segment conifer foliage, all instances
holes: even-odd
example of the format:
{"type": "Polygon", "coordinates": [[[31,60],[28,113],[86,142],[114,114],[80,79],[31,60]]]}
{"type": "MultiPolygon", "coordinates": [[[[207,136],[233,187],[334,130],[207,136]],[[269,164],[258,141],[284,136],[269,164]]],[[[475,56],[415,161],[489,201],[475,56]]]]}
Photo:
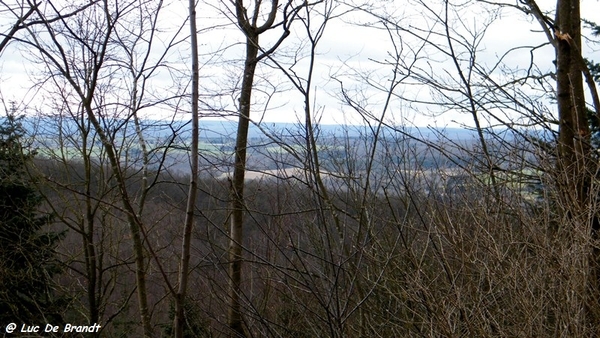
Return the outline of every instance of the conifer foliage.
{"type": "Polygon", "coordinates": [[[53,295],[52,278],[59,270],[54,249],[61,235],[47,230],[51,218],[39,211],[41,200],[34,181],[26,169],[31,162],[34,154],[25,149],[24,142],[25,133],[21,118],[16,116],[14,106],[7,115],[0,119],[0,323],[36,323],[43,321],[57,323],[61,321],[59,317],[59,305],[53,295]]]}

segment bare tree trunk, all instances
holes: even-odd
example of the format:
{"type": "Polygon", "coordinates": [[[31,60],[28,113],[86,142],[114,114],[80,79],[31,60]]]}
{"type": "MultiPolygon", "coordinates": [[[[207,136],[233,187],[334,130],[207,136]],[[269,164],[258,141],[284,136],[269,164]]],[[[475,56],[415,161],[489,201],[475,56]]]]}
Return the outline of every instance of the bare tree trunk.
{"type": "MultiPolygon", "coordinates": [[[[129,225],[132,238],[136,269],[136,282],[139,307],[144,337],[153,337],[153,330],[150,321],[150,313],[148,303],[148,299],[146,281],[146,267],[144,249],[142,237],[142,222],[137,216],[134,208],[129,196],[125,179],[115,150],[113,146],[93,111],[89,97],[93,97],[93,93],[90,93],[82,98],[84,108],[87,114],[88,118],[98,134],[102,142],[109,159],[113,172],[115,176],[129,225]]],[[[98,67],[95,71],[97,76],[98,67]]]]}
{"type": "Polygon", "coordinates": [[[251,95],[256,67],[259,60],[273,52],[289,34],[286,18],[283,23],[284,33],[271,49],[258,56],[260,49],[258,39],[259,35],[272,28],[274,24],[279,4],[278,0],[272,0],[270,11],[264,23],[258,25],[258,20],[260,16],[260,1],[254,3],[253,16],[249,18],[246,9],[242,0],[235,0],[235,7],[236,18],[239,26],[246,36],[246,54],[239,105],[239,116],[235,150],[234,171],[230,189],[231,200],[230,241],[228,250],[229,256],[229,295],[228,325],[238,336],[246,337],[243,326],[240,300],[241,296],[243,232],[244,198],[244,185],[246,165],[247,140],[250,121],[251,95]]]}
{"type": "Polygon", "coordinates": [[[579,0],[559,0],[557,4],[556,24],[557,78],[557,99],[559,119],[558,167],[562,179],[559,180],[563,191],[569,201],[576,201],[582,212],[585,208],[590,181],[587,165],[590,149],[590,132],[586,113],[582,74],[579,63],[581,46],[581,37],[579,0]]]}
{"type": "MultiPolygon", "coordinates": [[[[591,135],[587,115],[584,92],[582,69],[583,57],[581,53],[581,31],[580,0],[558,0],[556,11],[555,31],[557,60],[557,99],[559,118],[559,133],[557,149],[557,181],[559,198],[568,219],[573,227],[572,231],[576,231],[580,228],[590,231],[593,239],[597,230],[596,216],[590,210],[594,201],[590,198],[593,171],[591,157],[591,135]]],[[[585,309],[585,326],[593,331],[595,336],[600,318],[597,308],[598,300],[598,281],[600,274],[598,263],[598,249],[592,249],[586,263],[582,263],[586,268],[586,273],[588,281],[587,291],[583,297],[583,305],[585,309]]],[[[570,333],[581,332],[582,328],[568,327],[570,333]]],[[[585,242],[581,245],[590,245],[585,242]]]]}
{"type": "Polygon", "coordinates": [[[244,185],[247,149],[247,141],[250,118],[250,101],[257,61],[258,51],[258,34],[247,34],[246,43],[246,59],[239,102],[239,119],[236,140],[234,170],[233,179],[231,185],[232,208],[230,234],[229,254],[230,266],[229,264],[230,285],[229,291],[230,303],[228,318],[228,323],[231,329],[241,336],[245,336],[242,323],[240,300],[241,286],[242,253],[243,231],[244,195],[244,185]]]}
{"type": "Polygon", "coordinates": [[[179,285],[175,299],[175,310],[174,325],[175,337],[182,338],[184,333],[185,317],[184,310],[189,273],[190,250],[192,230],[194,223],[194,215],[197,193],[197,185],[199,165],[199,156],[198,152],[199,142],[199,115],[198,117],[199,84],[198,47],[197,36],[196,19],[195,0],[190,0],[189,5],[190,33],[192,56],[192,136],[190,160],[191,164],[190,182],[186,210],[182,243],[182,249],[181,260],[179,270],[179,285]]]}
{"type": "MultiPolygon", "coordinates": [[[[82,232],[83,241],[85,245],[85,256],[87,272],[88,282],[87,290],[91,323],[95,323],[99,321],[99,313],[96,290],[97,286],[97,260],[94,239],[94,225],[95,227],[94,214],[92,205],[91,180],[91,165],[89,157],[84,156],[83,159],[85,174],[86,190],[85,188],[86,216],[86,232],[82,232]]],[[[82,148],[84,153],[87,151],[87,136],[83,138],[82,148]]]]}

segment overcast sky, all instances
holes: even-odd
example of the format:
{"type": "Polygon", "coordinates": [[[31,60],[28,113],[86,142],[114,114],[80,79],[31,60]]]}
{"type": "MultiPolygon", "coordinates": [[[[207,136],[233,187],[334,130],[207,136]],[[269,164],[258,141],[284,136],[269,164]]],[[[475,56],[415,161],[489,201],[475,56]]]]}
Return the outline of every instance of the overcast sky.
{"type": "MultiPolygon", "coordinates": [[[[324,124],[363,123],[362,117],[340,100],[341,86],[375,118],[381,116],[387,92],[375,87],[388,88],[391,83],[393,66],[389,63],[394,46],[402,49],[402,62],[410,63],[415,57],[414,50],[419,50],[416,63],[424,73],[428,67],[431,73],[449,83],[457,77],[455,66],[431,46],[424,46],[420,40],[406,32],[384,31],[379,19],[360,11],[344,14],[349,8],[340,4],[332,13],[340,16],[330,20],[318,45],[312,90],[313,107],[324,124]]],[[[212,107],[221,107],[228,111],[235,111],[236,89],[241,80],[244,35],[232,22],[229,3],[211,1],[198,4],[202,67],[201,72],[204,101],[212,107]]],[[[536,21],[513,8],[490,12],[493,8],[473,2],[450,17],[455,34],[466,36],[473,32],[483,33],[472,40],[478,42],[477,62],[490,68],[508,51],[519,46],[537,46],[548,42],[536,21]]],[[[31,62],[33,52],[13,43],[0,56],[0,91],[4,101],[14,100],[24,106],[45,110],[52,94],[35,86],[42,79],[40,65],[31,62]]],[[[472,125],[472,118],[463,112],[415,102],[431,100],[432,94],[428,88],[414,79],[408,78],[395,87],[395,97],[390,103],[385,119],[399,124],[447,126],[472,125]]],[[[281,71],[273,67],[273,62],[268,61],[259,67],[256,89],[254,95],[256,103],[252,118],[256,121],[281,122],[293,122],[303,119],[302,97],[281,71]]],[[[431,19],[434,14],[442,12],[437,0],[425,2],[431,11],[417,1],[388,1],[373,1],[375,13],[389,16],[404,27],[443,33],[443,26],[431,19]]],[[[298,46],[306,46],[306,34],[299,22],[292,26],[292,33],[274,56],[275,60],[289,70],[294,55],[298,64],[292,68],[299,77],[306,78],[307,51],[298,46]]],[[[187,1],[177,1],[166,3],[160,17],[161,33],[158,37],[164,46],[187,17],[187,1]]],[[[189,51],[189,44],[185,41],[169,51],[168,64],[186,74],[189,51]]],[[[505,68],[513,69],[528,67],[532,49],[520,49],[509,53],[503,60],[505,68]]],[[[554,52],[550,45],[533,51],[536,65],[543,72],[553,70],[554,52]]],[[[582,0],[582,17],[600,23],[600,0],[582,0]]],[[[157,91],[167,91],[176,86],[171,73],[161,72],[152,82],[157,91]]],[[[281,29],[276,29],[261,38],[261,44],[267,49],[281,33],[281,29]]],[[[589,59],[600,60],[599,45],[585,45],[584,52],[589,59]]],[[[311,24],[314,29],[318,28],[324,3],[315,6],[311,24]]],[[[0,29],[5,31],[13,24],[4,11],[0,20],[0,29]]],[[[540,0],[539,4],[544,11],[550,11],[555,1],[540,0]]],[[[431,35],[430,40],[438,39],[440,47],[446,42],[442,37],[431,35]]],[[[163,51],[159,42],[153,55],[161,55],[163,51]]],[[[153,115],[169,114],[168,110],[154,110],[153,115]]],[[[185,26],[179,38],[185,39],[189,29],[185,26]]],[[[494,72],[494,76],[502,77],[501,72],[494,72]]]]}

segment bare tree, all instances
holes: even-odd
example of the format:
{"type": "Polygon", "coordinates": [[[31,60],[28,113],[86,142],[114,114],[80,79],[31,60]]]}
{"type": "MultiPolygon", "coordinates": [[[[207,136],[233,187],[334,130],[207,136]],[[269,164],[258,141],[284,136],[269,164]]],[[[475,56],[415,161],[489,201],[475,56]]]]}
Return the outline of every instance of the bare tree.
{"type": "MultiPolygon", "coordinates": [[[[156,51],[153,43],[163,2],[149,8],[150,4],[140,4],[133,2],[113,6],[106,1],[95,3],[86,10],[73,17],[49,20],[53,15],[57,16],[65,10],[48,4],[44,9],[35,9],[41,24],[34,27],[27,27],[28,36],[17,39],[26,47],[36,49],[49,75],[48,82],[54,83],[65,92],[73,93],[65,105],[74,104],[80,108],[73,109],[71,116],[83,138],[92,140],[97,139],[102,145],[102,153],[108,161],[109,176],[119,197],[119,204],[100,200],[94,204],[113,206],[124,216],[129,227],[135,265],[136,289],[143,332],[145,336],[153,336],[146,274],[149,263],[149,257],[153,259],[168,289],[174,295],[174,289],[150,241],[144,213],[148,193],[159,181],[159,176],[164,168],[166,152],[175,138],[178,127],[174,125],[165,127],[173,132],[164,145],[154,142],[150,145],[144,135],[148,126],[142,125],[140,113],[144,108],[155,107],[181,95],[177,92],[168,97],[152,98],[148,86],[150,79],[162,70],[167,51],[177,43],[178,28],[164,51],[156,51]],[[141,156],[135,156],[128,139],[133,136],[138,143],[141,156]],[[132,178],[136,176],[138,165],[141,170],[140,188],[135,190],[132,178]],[[115,75],[122,75],[131,81],[116,82],[115,75]],[[122,101],[118,90],[128,94],[128,100],[122,101]]],[[[102,256],[103,252],[94,251],[93,237],[89,237],[86,255],[89,259],[88,267],[93,271],[96,258],[102,256]]],[[[96,154],[85,149],[82,154],[88,170],[96,154]]],[[[90,228],[85,232],[85,236],[94,236],[92,217],[86,221],[90,228]]],[[[88,201],[94,194],[87,192],[88,201]]],[[[90,293],[90,302],[94,297],[90,293]]]]}
{"type": "MultiPolygon", "coordinates": [[[[522,199],[524,181],[536,178],[546,184],[546,196],[557,203],[549,202],[543,210],[559,217],[572,232],[565,231],[565,226],[546,221],[544,230],[538,233],[532,228],[527,236],[542,246],[555,249],[536,253],[547,260],[538,270],[547,277],[537,276],[533,279],[542,284],[555,268],[550,262],[558,258],[563,269],[569,266],[582,273],[565,276],[556,282],[556,294],[542,296],[556,299],[558,306],[545,309],[550,313],[544,328],[539,329],[582,336],[595,326],[593,316],[585,321],[581,309],[595,303],[593,294],[586,294],[587,262],[593,214],[591,206],[595,189],[589,182],[595,170],[590,164],[589,131],[583,94],[581,73],[587,77],[581,53],[578,4],[559,2],[556,12],[566,26],[556,26],[530,2],[522,2],[530,6],[527,10],[538,17],[555,48],[565,50],[557,52],[557,96],[563,95],[564,102],[558,104],[558,119],[554,119],[543,102],[555,97],[550,80],[553,75],[543,70],[534,57],[536,50],[549,43],[511,47],[491,66],[478,61],[488,24],[479,27],[463,24],[471,11],[483,9],[491,21],[497,11],[496,7],[477,7],[485,2],[455,3],[449,0],[434,4],[419,2],[414,3],[427,17],[428,27],[421,28],[385,12],[378,12],[373,27],[381,27],[389,32],[401,32],[398,45],[423,45],[427,54],[438,56],[423,63],[418,60],[411,68],[396,60],[396,73],[407,74],[409,79],[423,84],[430,94],[421,96],[410,91],[392,95],[418,106],[442,113],[451,110],[470,113],[479,145],[474,149],[447,139],[447,143],[441,146],[408,134],[391,121],[385,121],[386,126],[437,150],[450,161],[461,158],[457,164],[466,176],[472,176],[473,183],[460,183],[469,190],[480,187],[480,198],[488,203],[471,208],[485,214],[486,219],[498,218],[492,224],[499,226],[515,213],[528,223],[540,215],[535,211],[531,213],[518,209],[531,203],[522,199]],[[529,51],[531,58],[526,67],[509,73],[504,58],[520,50],[529,51]],[[556,147],[537,148],[539,139],[551,134],[556,122],[559,128],[556,147]],[[513,136],[506,138],[483,124],[507,128],[513,136]],[[547,135],[526,130],[531,126],[544,126],[547,135]],[[465,151],[475,152],[479,155],[469,162],[465,151]],[[537,101],[531,99],[536,92],[541,93],[537,101]],[[546,230],[559,228],[547,237],[546,230]],[[555,159],[556,167],[547,166],[555,159]],[[576,296],[566,296],[573,289],[576,296]]],[[[453,316],[467,320],[465,330],[479,336],[480,325],[469,326],[479,315],[456,294],[464,287],[477,282],[464,279],[465,285],[457,281],[461,278],[452,260],[462,261],[461,252],[450,254],[452,245],[443,242],[456,243],[451,231],[442,234],[429,224],[441,224],[429,218],[440,213],[439,203],[421,199],[418,190],[405,183],[417,181],[406,169],[398,178],[407,185],[398,187],[394,196],[408,194],[408,205],[416,210],[421,226],[430,238],[418,240],[430,244],[435,258],[443,270],[439,272],[449,286],[445,298],[458,309],[454,313],[434,307],[437,290],[424,288],[414,299],[425,306],[422,317],[437,322],[444,335],[455,335],[457,327],[444,327],[442,322],[453,316]]],[[[489,230],[496,247],[515,245],[500,233],[489,230]]],[[[344,100],[358,111],[365,105],[345,94],[344,100]]],[[[385,93],[391,92],[366,76],[362,80],[385,93]]],[[[509,325],[494,324],[483,331],[500,329],[513,330],[509,325]]],[[[523,313],[533,313],[534,304],[519,304],[523,313]]],[[[489,267],[497,264],[492,256],[481,263],[489,267]]],[[[409,260],[413,266],[422,268],[423,262],[409,260]]],[[[361,114],[376,120],[364,107],[361,114]]],[[[401,248],[407,247],[404,237],[399,237],[401,248]]],[[[473,242],[486,242],[486,238],[476,237],[473,242]]],[[[498,277],[491,273],[488,278],[492,281],[498,277]]],[[[431,179],[429,186],[438,189],[431,179]]],[[[452,214],[442,206],[443,213],[452,214]]],[[[487,320],[482,312],[482,324],[487,320]]],[[[450,216],[446,222],[455,222],[450,216]]]]}
{"type": "MultiPolygon", "coordinates": [[[[0,54],[16,35],[19,31],[27,28],[33,25],[39,25],[44,23],[44,21],[40,20],[34,15],[42,4],[41,2],[28,0],[19,2],[4,1],[0,2],[1,7],[0,12],[6,13],[10,13],[15,19],[14,23],[6,32],[0,33],[2,37],[2,41],[0,41],[0,54]]],[[[58,21],[75,15],[93,5],[96,1],[90,1],[90,3],[72,9],[63,13],[58,13],[53,17],[46,18],[45,21],[58,21]]]]}
{"type": "Polygon", "coordinates": [[[190,180],[186,210],[186,215],[183,230],[181,257],[178,280],[179,286],[175,298],[175,308],[174,325],[175,337],[179,338],[183,337],[185,322],[185,316],[184,309],[189,276],[190,255],[192,232],[194,223],[199,174],[199,81],[198,46],[196,20],[196,4],[194,0],[189,0],[189,18],[192,68],[192,84],[191,103],[192,135],[190,149],[190,159],[191,165],[190,180]]]}
{"type": "Polygon", "coordinates": [[[244,191],[244,186],[246,167],[246,159],[251,107],[251,97],[255,72],[258,62],[274,52],[277,48],[290,33],[289,28],[298,11],[303,5],[294,8],[291,1],[287,2],[282,10],[283,18],[280,23],[276,23],[276,19],[279,9],[279,1],[273,0],[267,14],[264,22],[259,22],[263,14],[264,9],[261,1],[255,2],[251,17],[247,15],[247,10],[242,0],[236,0],[233,4],[235,8],[235,17],[239,26],[246,38],[245,45],[246,49],[245,62],[242,79],[239,102],[239,117],[236,137],[235,150],[234,170],[231,185],[232,210],[231,219],[229,253],[229,265],[230,285],[229,292],[230,304],[228,316],[228,323],[232,330],[241,336],[245,336],[242,320],[242,314],[240,310],[242,258],[243,240],[244,191]],[[259,42],[259,36],[269,30],[278,26],[282,26],[283,32],[279,39],[269,48],[262,51],[259,42]]]}
{"type": "MultiPolygon", "coordinates": [[[[594,178],[598,170],[592,155],[590,124],[588,114],[592,113],[600,117],[600,102],[596,85],[582,53],[581,6],[579,0],[559,0],[554,9],[554,20],[547,13],[543,12],[534,0],[521,1],[521,10],[532,16],[537,20],[556,54],[556,90],[555,94],[558,116],[558,135],[556,147],[556,158],[555,185],[560,208],[568,224],[575,229],[588,229],[592,239],[597,241],[597,233],[600,229],[597,213],[593,210],[596,203],[594,178]],[[591,95],[591,110],[587,105],[583,78],[591,95]]],[[[598,282],[600,274],[599,255],[596,244],[592,244],[593,249],[590,258],[589,294],[583,295],[581,301],[586,305],[587,313],[586,326],[596,327],[600,319],[595,305],[599,299],[598,282]]],[[[576,328],[572,327],[572,332],[576,332],[576,328]]]]}

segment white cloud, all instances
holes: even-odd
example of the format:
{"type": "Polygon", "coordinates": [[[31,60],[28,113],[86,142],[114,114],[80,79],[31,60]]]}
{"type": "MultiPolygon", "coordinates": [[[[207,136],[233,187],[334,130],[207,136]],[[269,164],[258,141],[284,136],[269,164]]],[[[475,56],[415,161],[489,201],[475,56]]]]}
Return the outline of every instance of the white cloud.
{"type": "MultiPolygon", "coordinates": [[[[364,13],[355,12],[330,21],[317,49],[314,79],[311,89],[314,95],[311,104],[320,114],[322,123],[359,123],[362,118],[340,103],[340,82],[375,116],[380,116],[386,93],[369,85],[388,87],[391,82],[393,65],[384,63],[393,60],[393,41],[402,54],[401,60],[408,66],[412,61],[422,75],[435,77],[450,87],[461,85],[455,67],[436,47],[443,47],[447,42],[442,25],[431,21],[434,15],[444,13],[434,0],[421,3],[415,0],[399,3],[386,1],[379,10],[397,20],[407,31],[387,32],[381,29],[381,21],[364,13]],[[409,29],[423,36],[429,29],[435,33],[427,38],[437,43],[420,49],[422,41],[410,34],[409,29]],[[356,23],[380,26],[360,26],[356,23]],[[420,53],[414,61],[415,51],[420,53]]],[[[506,52],[517,46],[539,46],[547,41],[537,22],[521,13],[509,8],[496,12],[488,12],[491,7],[472,1],[467,8],[461,8],[459,13],[450,19],[455,33],[467,37],[490,21],[490,25],[480,43],[476,61],[489,69],[493,67],[502,55],[505,69],[527,68],[532,54],[536,65],[543,72],[552,71],[553,48],[525,49],[506,52]]],[[[205,98],[207,104],[225,109],[224,115],[235,110],[244,57],[244,35],[233,23],[229,7],[230,2],[209,1],[198,5],[202,64],[201,70],[202,82],[205,93],[219,95],[205,98]]],[[[253,117],[266,121],[291,122],[302,120],[303,104],[301,95],[296,91],[282,72],[272,67],[260,66],[254,95],[256,104],[253,117]]],[[[415,125],[452,125],[454,121],[470,125],[471,116],[455,109],[435,109],[422,103],[409,101],[432,101],[431,91],[427,84],[409,78],[395,88],[397,96],[391,102],[388,118],[397,122],[404,120],[415,125]]],[[[37,92],[29,91],[35,81],[32,76],[41,71],[12,44],[0,57],[0,66],[2,70],[0,87],[3,97],[34,103],[37,92]]],[[[168,65],[174,71],[158,73],[154,81],[156,95],[186,85],[185,78],[173,79],[175,75],[185,77],[189,68],[188,28],[184,26],[178,38],[183,41],[168,53],[168,65]]],[[[292,26],[292,33],[274,56],[287,70],[296,61],[293,69],[299,77],[305,78],[308,66],[306,37],[300,21],[292,26]],[[299,45],[305,48],[303,52],[294,55],[299,45]]],[[[173,1],[166,6],[160,18],[160,41],[153,55],[160,55],[174,32],[187,18],[187,1],[173,1]]],[[[599,22],[600,2],[596,0],[582,0],[584,17],[599,22]]],[[[281,33],[281,29],[277,28],[260,39],[263,46],[271,46],[281,33]]],[[[465,49],[459,45],[466,40],[454,40],[455,53],[464,53],[465,49]]],[[[499,69],[491,76],[498,81],[504,78],[499,69]]],[[[314,30],[321,23],[316,15],[311,23],[314,30]]],[[[550,10],[553,4],[539,1],[544,10],[550,10]]],[[[335,13],[342,13],[348,7],[339,7],[335,13]]],[[[464,71],[469,69],[465,60],[462,64],[464,71]]]]}

